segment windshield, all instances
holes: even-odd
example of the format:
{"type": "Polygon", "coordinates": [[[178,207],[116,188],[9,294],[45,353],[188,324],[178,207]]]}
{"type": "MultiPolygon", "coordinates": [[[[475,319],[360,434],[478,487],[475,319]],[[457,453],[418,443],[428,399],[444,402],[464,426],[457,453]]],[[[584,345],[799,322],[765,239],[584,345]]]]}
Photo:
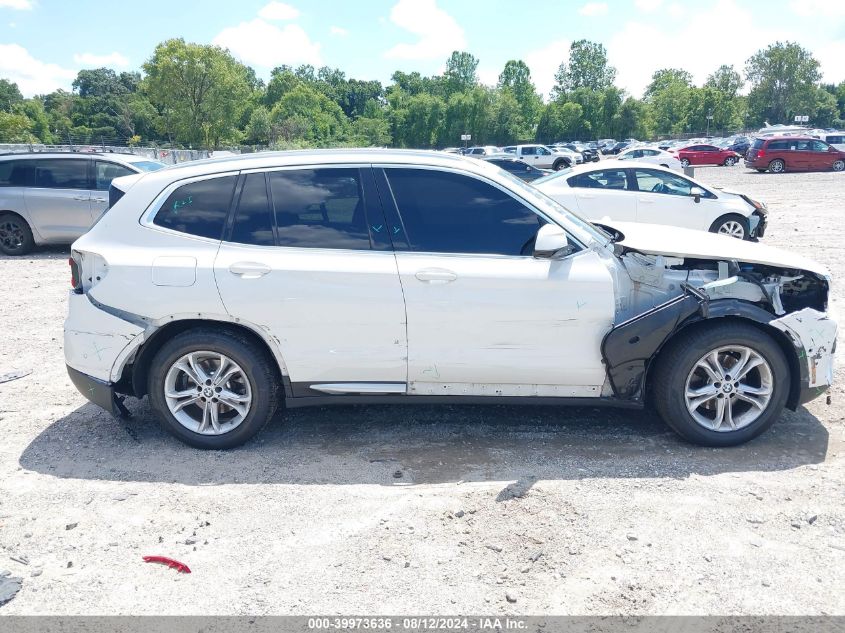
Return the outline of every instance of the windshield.
{"type": "MultiPolygon", "coordinates": [[[[579,230],[575,237],[587,244],[591,239],[605,245],[613,241],[612,235],[578,215],[554,200],[530,184],[526,183],[512,174],[502,170],[502,174],[510,180],[513,187],[519,193],[536,205],[539,209],[552,215],[556,214],[564,217],[570,222],[573,228],[579,230]]],[[[557,177],[572,170],[564,169],[551,175],[535,180],[534,184],[545,181],[553,177],[557,177]]]]}
{"type": "Polygon", "coordinates": [[[151,161],[132,161],[131,164],[135,167],[145,172],[149,172],[158,170],[168,166],[163,163],[156,161],[149,160],[151,161]]]}
{"type": "Polygon", "coordinates": [[[534,184],[538,184],[549,181],[554,180],[562,176],[565,176],[572,173],[572,167],[568,167],[560,170],[547,175],[534,181],[534,184]]]}

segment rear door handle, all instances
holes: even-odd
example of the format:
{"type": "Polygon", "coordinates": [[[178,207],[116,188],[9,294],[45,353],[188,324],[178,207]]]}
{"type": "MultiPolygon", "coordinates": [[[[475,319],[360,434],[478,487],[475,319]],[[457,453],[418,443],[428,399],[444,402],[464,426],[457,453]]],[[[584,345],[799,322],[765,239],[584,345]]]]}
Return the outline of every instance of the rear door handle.
{"type": "Polygon", "coordinates": [[[420,281],[435,284],[443,284],[451,282],[457,279],[457,274],[451,271],[443,269],[424,269],[417,272],[414,276],[420,281]]]}
{"type": "Polygon", "coordinates": [[[271,272],[271,268],[265,264],[254,262],[237,262],[229,265],[229,270],[231,273],[244,279],[257,279],[271,272]]]}
{"type": "Polygon", "coordinates": [[[645,204],[653,204],[655,201],[651,199],[642,198],[638,198],[639,202],[645,204]]]}
{"type": "Polygon", "coordinates": [[[90,200],[90,196],[75,196],[74,195],[73,200],[80,201],[86,201],[90,200]]]}
{"type": "Polygon", "coordinates": [[[106,198],[94,197],[96,198],[91,198],[92,201],[99,202],[106,202],[107,200],[106,198]]]}
{"type": "Polygon", "coordinates": [[[580,193],[575,195],[580,198],[585,199],[593,199],[597,196],[594,194],[580,193]]]}

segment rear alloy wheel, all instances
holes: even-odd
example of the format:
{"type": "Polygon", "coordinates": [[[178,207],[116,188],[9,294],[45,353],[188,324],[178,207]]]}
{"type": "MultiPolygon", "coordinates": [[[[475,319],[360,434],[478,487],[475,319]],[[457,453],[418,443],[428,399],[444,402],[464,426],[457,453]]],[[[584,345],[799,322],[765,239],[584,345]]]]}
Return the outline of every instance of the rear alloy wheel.
{"type": "Polygon", "coordinates": [[[845,160],[838,160],[833,163],[832,167],[833,171],[839,172],[844,171],[845,171],[845,160]]]}
{"type": "Polygon", "coordinates": [[[18,256],[28,254],[34,246],[34,241],[31,229],[25,220],[16,214],[10,213],[0,214],[0,252],[12,256],[18,256]]]}
{"type": "Polygon", "coordinates": [[[724,166],[731,166],[735,165],[737,161],[736,157],[727,157],[724,162],[724,166]]]}
{"type": "Polygon", "coordinates": [[[746,239],[749,234],[748,222],[747,219],[737,214],[729,214],[718,219],[711,225],[710,232],[712,232],[740,239],[746,239]]]}
{"type": "Polygon", "coordinates": [[[690,164],[689,160],[685,158],[681,158],[680,161],[681,166],[684,168],[688,167],[690,164]]]}
{"type": "Polygon", "coordinates": [[[780,414],[788,397],[790,374],[783,352],[771,336],[750,324],[735,322],[701,327],[674,340],[661,355],[652,378],[654,403],[661,416],[675,431],[691,442],[709,446],[733,446],[752,439],[770,427],[780,414]]]}
{"type": "Polygon", "coordinates": [[[151,403],[167,431],[193,447],[205,449],[227,449],[243,444],[261,430],[271,418],[276,408],[279,381],[266,353],[251,341],[235,333],[199,329],[178,335],[163,345],[152,361],[148,384],[151,403]]]}
{"type": "Polygon", "coordinates": [[[785,164],[783,160],[779,159],[774,159],[776,160],[771,161],[769,165],[769,171],[773,173],[783,173],[785,170],[785,164]]]}

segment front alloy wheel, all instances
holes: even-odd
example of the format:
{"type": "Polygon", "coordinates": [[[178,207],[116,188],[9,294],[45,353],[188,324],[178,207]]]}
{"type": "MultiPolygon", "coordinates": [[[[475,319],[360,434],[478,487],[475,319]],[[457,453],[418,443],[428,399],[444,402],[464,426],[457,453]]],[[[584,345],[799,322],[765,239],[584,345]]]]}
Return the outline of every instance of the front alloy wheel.
{"type": "Polygon", "coordinates": [[[753,423],[768,407],[773,391],[773,377],[771,367],[761,355],[747,346],[733,345],[714,349],[700,358],[689,373],[685,386],[685,397],[687,409],[695,422],[709,430],[719,432],[737,431],[753,423]]]}
{"type": "Polygon", "coordinates": [[[727,157],[724,162],[725,167],[726,166],[732,166],[736,164],[737,160],[735,157],[727,157]]]}
{"type": "Polygon", "coordinates": [[[689,160],[685,158],[684,158],[680,160],[680,163],[683,168],[684,168],[688,167],[690,164],[689,160]]]}
{"type": "Polygon", "coordinates": [[[726,220],[719,228],[717,232],[720,234],[727,235],[739,239],[745,239],[745,229],[739,221],[733,220],[726,220]]]}

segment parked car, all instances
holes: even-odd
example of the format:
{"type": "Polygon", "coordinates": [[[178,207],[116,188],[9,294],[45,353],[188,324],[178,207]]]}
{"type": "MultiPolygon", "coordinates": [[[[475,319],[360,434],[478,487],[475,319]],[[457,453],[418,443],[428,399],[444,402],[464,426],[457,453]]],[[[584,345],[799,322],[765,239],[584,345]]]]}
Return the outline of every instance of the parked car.
{"type": "Polygon", "coordinates": [[[705,144],[696,144],[677,150],[676,154],[682,166],[685,167],[691,165],[717,165],[730,166],[734,165],[742,158],[740,154],[732,150],[717,147],[713,145],[705,144]]]}
{"type": "Polygon", "coordinates": [[[629,147],[632,144],[628,141],[620,141],[612,145],[605,148],[604,154],[609,154],[614,155],[618,154],[623,150],[629,147]]]}
{"type": "Polygon", "coordinates": [[[648,163],[611,161],[596,165],[578,167],[557,173],[534,182],[535,187],[567,208],[576,210],[590,221],[599,222],[606,218],[617,221],[663,224],[718,233],[749,240],[764,236],[767,223],[767,206],[740,193],[716,189],[666,168],[648,163]]]}
{"type": "Polygon", "coordinates": [[[747,151],[750,147],[751,143],[751,139],[744,137],[739,137],[726,144],[725,149],[736,152],[742,156],[744,156],[747,151]]]}
{"type": "Polygon", "coordinates": [[[603,154],[607,154],[609,149],[616,145],[617,141],[614,139],[601,139],[597,141],[599,151],[603,154]]]}
{"type": "Polygon", "coordinates": [[[789,136],[770,136],[755,139],[745,156],[745,166],[763,172],[781,173],[785,171],[799,171],[822,170],[845,171],[845,153],[823,141],[809,137],[789,136]]]}
{"type": "Polygon", "coordinates": [[[545,176],[553,172],[549,170],[544,170],[536,168],[528,164],[523,161],[509,156],[493,155],[482,160],[493,164],[527,182],[531,182],[537,179],[545,176]]]}
{"type": "Polygon", "coordinates": [[[38,244],[69,244],[85,232],[100,216],[108,204],[107,192],[112,178],[163,168],[165,164],[140,156],[110,153],[18,153],[0,155],[0,252],[7,255],[26,255],[38,244]]]}
{"type": "Polygon", "coordinates": [[[584,146],[580,146],[570,143],[566,143],[561,145],[557,145],[556,147],[569,150],[573,152],[580,153],[583,159],[583,162],[596,162],[600,160],[597,150],[584,146]]]}
{"type": "Polygon", "coordinates": [[[681,164],[677,157],[669,152],[654,148],[645,148],[639,148],[629,149],[622,152],[617,156],[617,160],[632,160],[655,164],[681,172],[681,164]]]}
{"type": "Polygon", "coordinates": [[[669,425],[689,441],[714,447],[743,443],[768,429],[782,412],[818,396],[830,386],[837,326],[827,313],[829,275],[822,266],[798,255],[759,245],[677,228],[619,223],[601,230],[495,166],[439,153],[379,149],[253,154],[116,179],[111,185],[114,203],[104,218],[73,245],[64,350],[70,377],[83,396],[117,415],[127,407],[116,395],[149,396],[153,412],[171,433],[194,447],[223,450],[246,442],[268,422],[278,407],[358,403],[469,402],[641,406],[651,402],[669,425]]]}
{"type": "Polygon", "coordinates": [[[483,156],[498,153],[501,151],[498,147],[489,145],[485,146],[470,147],[464,150],[464,155],[473,156],[483,156]]]}
{"type": "Polygon", "coordinates": [[[503,152],[511,155],[537,168],[559,170],[574,165],[577,161],[574,153],[570,152],[554,151],[547,146],[535,144],[520,145],[510,146],[503,148],[503,152]]]}

